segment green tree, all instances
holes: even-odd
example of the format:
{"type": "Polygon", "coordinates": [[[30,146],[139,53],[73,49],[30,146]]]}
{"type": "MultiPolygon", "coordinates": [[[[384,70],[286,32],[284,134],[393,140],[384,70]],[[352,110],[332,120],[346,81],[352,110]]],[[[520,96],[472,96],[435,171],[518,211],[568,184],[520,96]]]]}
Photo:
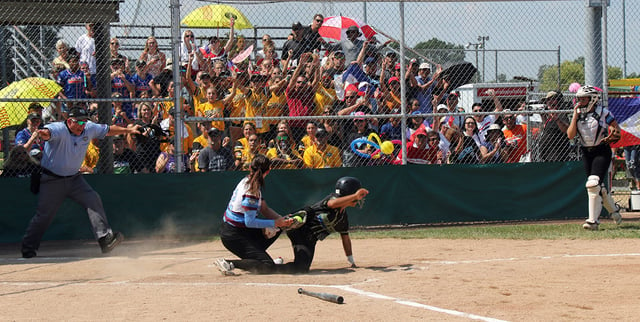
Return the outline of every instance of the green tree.
{"type": "MultiPolygon", "coordinates": [[[[565,61],[560,64],[560,90],[564,91],[568,90],[568,86],[572,83],[576,82],[580,84],[584,84],[585,78],[584,71],[585,61],[584,57],[580,57],[573,61],[565,61]]],[[[558,70],[556,65],[542,65],[539,69],[538,78],[540,81],[540,91],[548,91],[558,89],[558,70]]],[[[609,79],[620,79],[622,76],[622,70],[620,67],[610,66],[607,69],[609,79]]]]}
{"type": "Polygon", "coordinates": [[[435,37],[427,41],[418,43],[414,48],[417,51],[438,64],[443,64],[449,62],[455,62],[464,60],[465,56],[464,46],[451,43],[440,40],[435,37]]]}
{"type": "MultiPolygon", "coordinates": [[[[458,45],[440,40],[436,38],[433,38],[427,41],[419,42],[413,49],[430,60],[438,64],[443,64],[449,62],[456,62],[464,60],[465,56],[464,46],[458,45]]],[[[415,54],[409,51],[405,51],[406,59],[412,59],[414,58],[423,60],[415,54]]],[[[399,52],[399,44],[394,42],[388,46],[399,52]]]]}

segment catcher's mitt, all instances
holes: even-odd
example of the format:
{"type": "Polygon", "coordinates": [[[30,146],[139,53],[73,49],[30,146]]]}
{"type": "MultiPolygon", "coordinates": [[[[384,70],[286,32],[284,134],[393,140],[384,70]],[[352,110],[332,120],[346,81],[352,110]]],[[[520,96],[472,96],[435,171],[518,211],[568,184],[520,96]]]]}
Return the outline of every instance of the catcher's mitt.
{"type": "Polygon", "coordinates": [[[285,219],[294,219],[292,224],[290,226],[286,227],[282,227],[282,229],[286,231],[289,230],[300,228],[306,222],[307,216],[307,211],[303,210],[301,210],[294,213],[284,216],[285,219]]]}

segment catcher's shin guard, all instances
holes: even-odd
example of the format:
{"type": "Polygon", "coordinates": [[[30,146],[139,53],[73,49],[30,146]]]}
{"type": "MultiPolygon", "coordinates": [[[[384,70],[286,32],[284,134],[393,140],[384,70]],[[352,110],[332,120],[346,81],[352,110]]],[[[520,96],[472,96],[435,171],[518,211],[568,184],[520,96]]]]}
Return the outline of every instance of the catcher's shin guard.
{"type": "Polygon", "coordinates": [[[588,221],[593,223],[597,223],[600,214],[602,209],[602,198],[600,194],[601,188],[599,184],[599,176],[592,175],[588,177],[585,187],[586,186],[587,191],[588,195],[588,203],[589,217],[588,221]]]}
{"type": "Polygon", "coordinates": [[[611,214],[617,211],[617,206],[616,208],[615,202],[611,195],[607,190],[606,187],[601,187],[600,194],[601,195],[604,208],[611,214]]]}

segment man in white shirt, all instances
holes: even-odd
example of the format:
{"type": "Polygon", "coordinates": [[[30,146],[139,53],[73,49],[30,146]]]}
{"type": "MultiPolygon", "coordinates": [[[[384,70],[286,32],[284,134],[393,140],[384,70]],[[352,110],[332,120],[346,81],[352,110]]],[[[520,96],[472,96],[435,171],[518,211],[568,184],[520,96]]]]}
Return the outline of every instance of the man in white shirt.
{"type": "Polygon", "coordinates": [[[80,61],[87,62],[89,66],[89,69],[92,75],[96,75],[96,64],[95,49],[94,28],[94,23],[89,23],[85,25],[87,33],[79,37],[76,42],[75,46],[76,50],[80,53],[80,61]]]}

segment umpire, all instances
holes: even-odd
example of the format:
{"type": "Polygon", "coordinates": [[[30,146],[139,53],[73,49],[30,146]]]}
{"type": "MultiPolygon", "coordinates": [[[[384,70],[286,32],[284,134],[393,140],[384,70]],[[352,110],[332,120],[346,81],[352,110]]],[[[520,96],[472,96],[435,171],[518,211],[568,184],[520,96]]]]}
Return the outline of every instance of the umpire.
{"type": "Polygon", "coordinates": [[[29,223],[22,241],[22,257],[27,258],[35,257],[43,235],[51,223],[57,211],[65,199],[69,198],[86,208],[94,233],[103,253],[108,253],[124,240],[124,236],[118,232],[113,232],[109,225],[100,196],[85,180],[79,171],[89,144],[93,138],[103,139],[107,136],[111,136],[123,134],[140,134],[139,130],[140,126],[136,125],[126,128],[115,125],[97,124],[88,120],[88,112],[83,108],[72,108],[69,113],[66,121],[51,123],[38,130],[39,137],[45,141],[42,162],[42,176],[39,183],[35,187],[39,192],[36,213],[29,223]]]}

